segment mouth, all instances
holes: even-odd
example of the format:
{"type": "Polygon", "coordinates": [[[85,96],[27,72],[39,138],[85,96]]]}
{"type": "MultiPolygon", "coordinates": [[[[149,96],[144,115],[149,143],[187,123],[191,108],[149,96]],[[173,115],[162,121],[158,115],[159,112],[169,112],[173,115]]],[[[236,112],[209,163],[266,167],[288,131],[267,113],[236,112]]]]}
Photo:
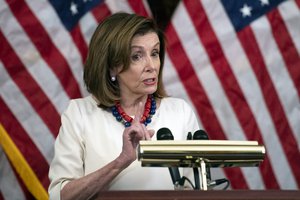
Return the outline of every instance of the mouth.
{"type": "Polygon", "coordinates": [[[152,85],[156,83],[156,78],[149,78],[144,80],[143,79],[143,83],[146,85],[152,85]]]}

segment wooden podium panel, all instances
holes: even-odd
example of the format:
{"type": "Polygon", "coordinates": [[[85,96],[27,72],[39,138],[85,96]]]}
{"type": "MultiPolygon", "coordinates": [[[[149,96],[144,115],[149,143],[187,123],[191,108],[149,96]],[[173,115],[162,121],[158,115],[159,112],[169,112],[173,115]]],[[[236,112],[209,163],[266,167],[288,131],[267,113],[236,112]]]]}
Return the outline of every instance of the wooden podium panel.
{"type": "Polygon", "coordinates": [[[300,200],[300,190],[230,190],[224,191],[220,190],[200,191],[196,191],[194,190],[190,191],[184,190],[186,191],[165,191],[159,190],[157,191],[112,191],[102,192],[100,196],[97,200],[300,200]]]}

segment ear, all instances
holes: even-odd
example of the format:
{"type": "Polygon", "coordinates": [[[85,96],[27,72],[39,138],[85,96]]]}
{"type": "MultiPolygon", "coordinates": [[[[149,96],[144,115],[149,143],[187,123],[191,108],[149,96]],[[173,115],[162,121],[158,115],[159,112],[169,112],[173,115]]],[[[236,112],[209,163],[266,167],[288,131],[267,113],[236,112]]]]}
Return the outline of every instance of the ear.
{"type": "Polygon", "coordinates": [[[110,70],[110,74],[111,78],[113,76],[117,77],[116,76],[122,71],[123,67],[121,66],[117,67],[115,67],[111,69],[110,70]]]}
{"type": "Polygon", "coordinates": [[[110,70],[110,77],[116,77],[118,73],[117,70],[117,68],[114,68],[110,70]]]}

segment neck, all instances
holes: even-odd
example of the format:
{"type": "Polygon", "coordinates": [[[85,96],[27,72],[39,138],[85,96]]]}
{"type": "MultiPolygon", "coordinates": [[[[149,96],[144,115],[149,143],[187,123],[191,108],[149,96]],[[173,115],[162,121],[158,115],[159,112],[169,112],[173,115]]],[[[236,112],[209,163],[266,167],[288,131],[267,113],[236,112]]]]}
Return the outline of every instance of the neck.
{"type": "Polygon", "coordinates": [[[149,95],[144,95],[142,96],[135,96],[121,97],[120,105],[128,115],[132,115],[131,116],[135,114],[135,109],[141,101],[144,106],[147,100],[148,96],[149,95]]]}

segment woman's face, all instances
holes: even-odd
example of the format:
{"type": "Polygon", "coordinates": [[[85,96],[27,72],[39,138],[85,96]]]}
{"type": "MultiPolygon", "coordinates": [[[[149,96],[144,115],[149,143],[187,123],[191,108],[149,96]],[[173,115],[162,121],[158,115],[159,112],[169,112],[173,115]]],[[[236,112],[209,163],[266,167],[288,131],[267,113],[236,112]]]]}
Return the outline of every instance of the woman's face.
{"type": "Polygon", "coordinates": [[[125,71],[118,74],[118,80],[121,92],[121,96],[126,96],[130,95],[139,96],[153,93],[157,90],[159,69],[160,69],[160,59],[159,55],[160,47],[160,42],[158,37],[155,32],[150,32],[143,35],[138,35],[134,36],[131,45],[130,64],[129,68],[125,71]]]}

